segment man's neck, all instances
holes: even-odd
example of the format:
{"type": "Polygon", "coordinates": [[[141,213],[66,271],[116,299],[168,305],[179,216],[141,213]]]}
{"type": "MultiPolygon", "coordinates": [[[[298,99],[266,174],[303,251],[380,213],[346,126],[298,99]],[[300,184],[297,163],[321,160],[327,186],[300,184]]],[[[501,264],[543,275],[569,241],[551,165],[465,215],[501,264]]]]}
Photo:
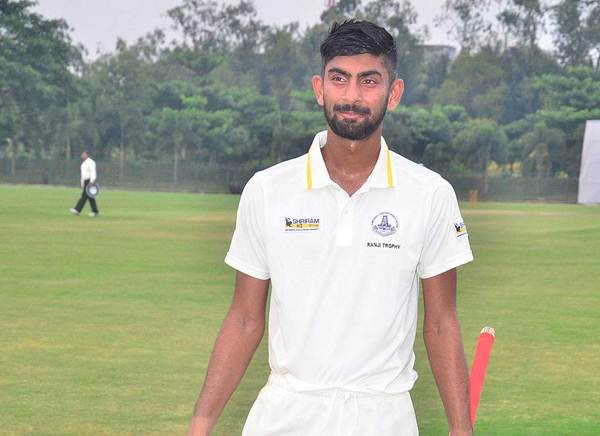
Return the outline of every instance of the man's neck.
{"type": "Polygon", "coordinates": [[[337,135],[329,129],[327,132],[327,144],[321,150],[330,178],[346,191],[350,196],[356,192],[366,181],[376,165],[380,151],[381,143],[381,126],[369,137],[361,141],[348,140],[337,135]]]}

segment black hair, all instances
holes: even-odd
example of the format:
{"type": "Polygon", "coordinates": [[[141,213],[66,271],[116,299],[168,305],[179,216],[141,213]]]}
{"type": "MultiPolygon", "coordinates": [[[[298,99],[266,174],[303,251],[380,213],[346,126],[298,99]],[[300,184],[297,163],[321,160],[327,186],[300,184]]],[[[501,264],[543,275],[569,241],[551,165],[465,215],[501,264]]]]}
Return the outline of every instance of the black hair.
{"type": "Polygon", "coordinates": [[[376,56],[383,56],[386,67],[388,71],[391,83],[395,77],[395,72],[397,61],[397,55],[395,43],[392,35],[383,28],[368,21],[351,19],[340,23],[334,22],[327,37],[322,43],[320,47],[320,51],[322,60],[322,74],[327,63],[337,56],[352,56],[366,53],[376,56]]]}

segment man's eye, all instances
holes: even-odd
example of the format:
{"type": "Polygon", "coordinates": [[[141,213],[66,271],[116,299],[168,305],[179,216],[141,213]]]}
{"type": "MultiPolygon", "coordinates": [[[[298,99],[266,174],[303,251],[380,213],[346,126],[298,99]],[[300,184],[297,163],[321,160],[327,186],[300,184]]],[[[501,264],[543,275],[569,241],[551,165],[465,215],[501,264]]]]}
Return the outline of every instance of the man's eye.
{"type": "Polygon", "coordinates": [[[330,80],[339,82],[344,81],[344,78],[340,76],[335,76],[330,80]]]}

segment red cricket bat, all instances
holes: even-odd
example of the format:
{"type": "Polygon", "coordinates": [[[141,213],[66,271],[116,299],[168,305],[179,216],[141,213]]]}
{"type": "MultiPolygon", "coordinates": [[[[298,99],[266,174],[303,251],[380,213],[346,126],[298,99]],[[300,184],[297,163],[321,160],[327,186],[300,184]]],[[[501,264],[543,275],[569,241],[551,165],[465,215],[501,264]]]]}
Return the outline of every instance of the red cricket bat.
{"type": "Polygon", "coordinates": [[[491,327],[484,327],[480,333],[476,350],[471,370],[470,379],[470,417],[472,426],[474,427],[477,415],[477,411],[485,378],[486,371],[493,344],[495,339],[495,330],[491,327]]]}

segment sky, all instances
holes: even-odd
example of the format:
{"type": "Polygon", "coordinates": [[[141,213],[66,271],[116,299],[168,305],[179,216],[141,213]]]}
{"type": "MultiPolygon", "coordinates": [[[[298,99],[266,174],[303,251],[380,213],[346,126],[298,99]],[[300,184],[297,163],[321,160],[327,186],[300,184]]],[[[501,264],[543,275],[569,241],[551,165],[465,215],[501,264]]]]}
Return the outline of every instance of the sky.
{"type": "MultiPolygon", "coordinates": [[[[171,24],[166,14],[167,10],[180,4],[182,0],[38,0],[38,6],[33,10],[48,18],[64,18],[72,29],[71,35],[74,42],[83,44],[89,52],[88,57],[94,58],[97,51],[110,52],[114,50],[117,36],[131,43],[157,27],[167,30],[171,24]]],[[[259,19],[269,24],[282,25],[297,20],[304,27],[319,21],[319,16],[324,9],[325,0],[254,0],[259,19]]],[[[427,25],[431,34],[428,43],[457,45],[447,39],[447,29],[434,25],[434,19],[441,11],[444,0],[413,0],[413,4],[418,14],[418,26],[427,25]]],[[[234,2],[233,0],[218,0],[219,3],[234,2]]]]}

